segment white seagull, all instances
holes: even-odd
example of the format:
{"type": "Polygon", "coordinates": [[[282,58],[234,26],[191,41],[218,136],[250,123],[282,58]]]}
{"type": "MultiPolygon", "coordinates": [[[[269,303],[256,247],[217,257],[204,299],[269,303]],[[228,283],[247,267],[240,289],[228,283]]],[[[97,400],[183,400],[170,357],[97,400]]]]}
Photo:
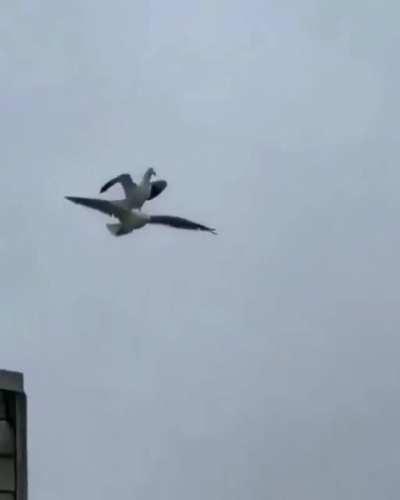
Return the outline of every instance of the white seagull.
{"type": "Polygon", "coordinates": [[[126,208],[115,202],[100,199],[79,197],[67,196],[65,198],[70,201],[102,212],[106,214],[117,218],[120,223],[106,224],[109,231],[115,236],[121,236],[143,227],[148,224],[160,224],[182,229],[207,231],[213,234],[217,234],[215,229],[206,226],[180,217],[164,215],[149,215],[137,210],[131,210],[126,208]]]}
{"type": "Polygon", "coordinates": [[[113,178],[102,186],[100,193],[103,193],[115,184],[120,183],[124,191],[126,199],[122,200],[118,200],[113,203],[128,209],[141,209],[145,202],[154,198],[160,194],[167,187],[167,183],[165,180],[151,181],[152,176],[157,175],[153,168],[146,169],[146,171],[140,183],[136,184],[132,179],[130,175],[126,173],[113,178]]]}

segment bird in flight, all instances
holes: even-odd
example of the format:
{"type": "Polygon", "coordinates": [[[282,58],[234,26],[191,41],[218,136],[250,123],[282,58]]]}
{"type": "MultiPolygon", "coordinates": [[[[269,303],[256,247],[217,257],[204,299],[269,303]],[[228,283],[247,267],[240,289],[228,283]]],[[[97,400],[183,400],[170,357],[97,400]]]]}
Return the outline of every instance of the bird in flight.
{"type": "Polygon", "coordinates": [[[119,223],[106,224],[109,231],[115,236],[121,236],[143,227],[148,224],[160,224],[180,229],[205,231],[213,234],[217,234],[215,229],[206,226],[180,217],[165,215],[149,215],[139,210],[133,210],[123,206],[118,202],[114,202],[100,199],[69,196],[66,196],[66,199],[74,203],[97,210],[118,219],[119,223]]]}
{"type": "Polygon", "coordinates": [[[103,193],[117,183],[121,184],[125,194],[125,199],[114,201],[118,205],[128,209],[138,209],[140,210],[145,202],[153,199],[163,192],[167,186],[167,182],[164,180],[151,181],[152,176],[157,175],[153,168],[148,168],[139,184],[135,183],[129,174],[125,173],[118,176],[112,179],[103,185],[100,190],[100,193],[103,193]]]}

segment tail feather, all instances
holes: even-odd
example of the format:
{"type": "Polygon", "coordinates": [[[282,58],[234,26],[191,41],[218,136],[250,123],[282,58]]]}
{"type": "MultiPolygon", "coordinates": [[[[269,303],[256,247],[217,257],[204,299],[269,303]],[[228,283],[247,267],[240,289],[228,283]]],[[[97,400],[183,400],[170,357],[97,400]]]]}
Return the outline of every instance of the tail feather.
{"type": "Polygon", "coordinates": [[[110,224],[106,224],[107,229],[109,230],[111,234],[115,236],[119,236],[123,234],[121,231],[122,225],[118,223],[108,223],[110,224]]]}

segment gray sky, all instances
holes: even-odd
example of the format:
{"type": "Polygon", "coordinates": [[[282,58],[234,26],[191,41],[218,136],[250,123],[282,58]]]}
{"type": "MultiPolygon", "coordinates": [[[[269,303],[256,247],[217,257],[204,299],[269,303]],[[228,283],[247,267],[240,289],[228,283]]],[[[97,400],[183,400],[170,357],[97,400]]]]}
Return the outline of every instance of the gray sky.
{"type": "MultiPolygon", "coordinates": [[[[0,250],[1,368],[24,370],[29,398],[30,499],[35,500],[105,499],[115,498],[197,500],[338,500],[398,500],[400,492],[399,310],[399,65],[398,2],[306,0],[167,2],[115,0],[32,1],[4,0],[0,8],[0,156],[2,186],[0,250]],[[63,195],[96,196],[102,183],[125,170],[140,176],[149,164],[170,182],[167,191],[145,208],[153,213],[179,214],[218,228],[219,238],[153,226],[116,240],[103,227],[107,218],[66,202],[63,195]]],[[[109,197],[121,194],[116,186],[109,197]]]]}

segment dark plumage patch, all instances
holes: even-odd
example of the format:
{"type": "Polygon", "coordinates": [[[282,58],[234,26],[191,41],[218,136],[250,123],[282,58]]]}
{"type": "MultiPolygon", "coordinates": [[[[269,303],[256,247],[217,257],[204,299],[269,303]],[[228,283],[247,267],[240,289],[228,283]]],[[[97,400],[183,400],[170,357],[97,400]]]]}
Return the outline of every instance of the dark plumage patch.
{"type": "Polygon", "coordinates": [[[156,197],[164,191],[167,186],[167,182],[164,180],[159,180],[151,183],[151,190],[150,195],[148,199],[151,200],[156,197]]]}

